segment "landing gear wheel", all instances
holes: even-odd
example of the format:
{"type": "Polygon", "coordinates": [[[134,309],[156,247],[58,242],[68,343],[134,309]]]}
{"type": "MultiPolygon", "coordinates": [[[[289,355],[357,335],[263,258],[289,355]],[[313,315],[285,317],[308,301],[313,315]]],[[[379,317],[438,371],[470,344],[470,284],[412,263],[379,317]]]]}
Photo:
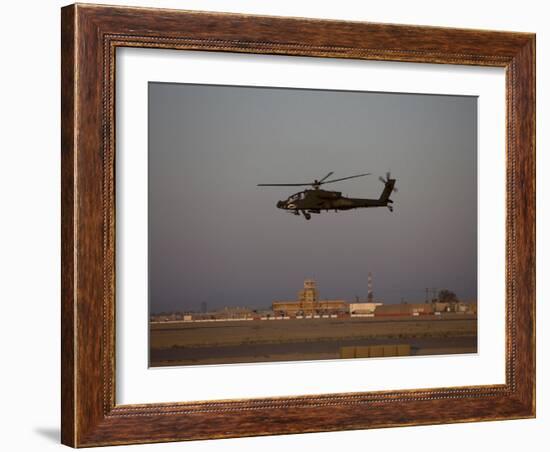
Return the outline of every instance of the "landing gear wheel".
{"type": "Polygon", "coordinates": [[[307,213],[304,213],[304,218],[305,216],[306,220],[310,220],[311,218],[311,214],[307,213]]]}

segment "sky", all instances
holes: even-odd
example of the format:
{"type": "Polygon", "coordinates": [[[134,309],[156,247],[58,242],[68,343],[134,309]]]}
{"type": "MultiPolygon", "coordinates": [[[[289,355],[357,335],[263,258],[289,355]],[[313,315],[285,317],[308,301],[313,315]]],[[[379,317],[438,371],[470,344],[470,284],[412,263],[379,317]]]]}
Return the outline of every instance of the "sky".
{"type": "Polygon", "coordinates": [[[385,303],[423,302],[426,287],[453,290],[461,300],[477,298],[477,97],[179,84],[150,82],[149,87],[148,135],[149,161],[149,291],[151,312],[198,311],[204,301],[210,310],[226,306],[269,308],[274,300],[295,300],[305,278],[316,279],[321,299],[363,300],[367,295],[367,274],[372,272],[374,298],[385,303]],[[276,208],[276,202],[304,189],[299,187],[257,187],[258,183],[301,183],[321,178],[331,170],[335,179],[369,171],[373,175],[323,186],[351,197],[378,198],[384,185],[377,179],[388,171],[397,180],[393,214],[385,207],[313,214],[311,221],[276,208]]]}

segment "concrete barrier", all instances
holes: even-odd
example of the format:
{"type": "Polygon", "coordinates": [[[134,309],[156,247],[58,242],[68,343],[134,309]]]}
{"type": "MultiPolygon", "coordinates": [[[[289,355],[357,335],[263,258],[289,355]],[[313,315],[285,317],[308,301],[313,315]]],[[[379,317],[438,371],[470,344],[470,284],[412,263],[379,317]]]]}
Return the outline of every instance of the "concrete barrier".
{"type": "Polygon", "coordinates": [[[345,347],[340,347],[340,358],[343,359],[355,358],[355,348],[357,347],[347,346],[343,346],[345,347]]]}
{"type": "Polygon", "coordinates": [[[393,357],[398,356],[410,356],[411,352],[410,344],[390,344],[386,345],[355,346],[346,346],[340,347],[340,359],[359,358],[393,357]]]}

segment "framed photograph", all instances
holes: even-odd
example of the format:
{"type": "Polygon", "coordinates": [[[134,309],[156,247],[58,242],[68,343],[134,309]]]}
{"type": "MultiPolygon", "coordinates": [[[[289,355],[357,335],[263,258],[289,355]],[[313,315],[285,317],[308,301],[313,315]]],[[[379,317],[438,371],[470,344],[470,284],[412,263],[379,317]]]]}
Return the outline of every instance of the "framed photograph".
{"type": "Polygon", "coordinates": [[[535,417],[535,38],[534,34],[75,4],[62,8],[62,443],[79,447],[535,417]]]}

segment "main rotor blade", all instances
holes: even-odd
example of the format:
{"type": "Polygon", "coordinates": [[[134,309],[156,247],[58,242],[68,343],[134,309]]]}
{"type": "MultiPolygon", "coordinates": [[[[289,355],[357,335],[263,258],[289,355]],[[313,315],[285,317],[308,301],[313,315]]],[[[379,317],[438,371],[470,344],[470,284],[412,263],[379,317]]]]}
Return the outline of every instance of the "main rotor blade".
{"type": "Polygon", "coordinates": [[[332,172],[329,172],[326,176],[319,180],[319,182],[322,182],[332,175],[335,172],[330,171],[332,172]]]}
{"type": "Polygon", "coordinates": [[[314,185],[311,183],[308,183],[304,184],[257,184],[257,186],[309,186],[314,185]]]}
{"type": "Polygon", "coordinates": [[[331,183],[339,181],[355,178],[361,177],[372,174],[370,173],[363,173],[365,174],[361,174],[347,177],[322,182],[322,184],[331,183]]]}

